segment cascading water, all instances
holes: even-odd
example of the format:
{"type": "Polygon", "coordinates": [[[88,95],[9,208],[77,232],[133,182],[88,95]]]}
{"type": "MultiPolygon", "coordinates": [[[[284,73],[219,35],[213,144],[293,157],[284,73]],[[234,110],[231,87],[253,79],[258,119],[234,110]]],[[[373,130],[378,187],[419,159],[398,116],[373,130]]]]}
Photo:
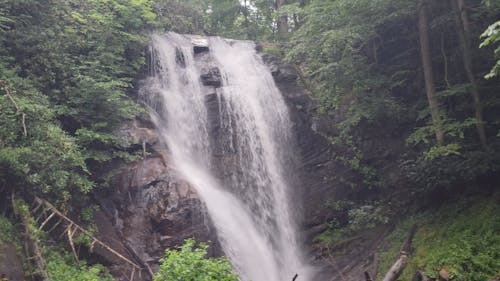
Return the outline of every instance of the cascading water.
{"type": "Polygon", "coordinates": [[[143,90],[146,102],[150,107],[151,116],[160,131],[174,164],[184,177],[199,193],[216,228],[221,245],[242,280],[265,281],[291,281],[295,274],[299,274],[299,280],[311,280],[312,271],[305,261],[300,249],[293,215],[291,211],[288,185],[285,179],[289,162],[287,151],[292,148],[291,124],[286,106],[280,93],[276,87],[269,71],[256,53],[254,43],[244,41],[230,41],[220,38],[212,37],[207,39],[210,50],[209,58],[196,58],[193,50],[192,37],[170,33],[153,36],[152,49],[152,74],[143,90]],[[216,89],[203,86],[200,79],[201,67],[209,59],[220,71],[222,85],[216,89]],[[216,97],[216,111],[207,105],[207,93],[216,97]],[[208,118],[215,114],[218,118],[208,118]]]}

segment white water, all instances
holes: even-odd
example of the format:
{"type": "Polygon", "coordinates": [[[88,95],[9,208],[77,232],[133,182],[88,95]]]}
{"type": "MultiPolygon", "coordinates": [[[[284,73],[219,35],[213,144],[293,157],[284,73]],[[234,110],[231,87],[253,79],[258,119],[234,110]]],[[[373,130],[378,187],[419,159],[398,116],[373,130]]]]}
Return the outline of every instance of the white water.
{"type": "Polygon", "coordinates": [[[289,186],[286,180],[288,163],[287,152],[291,147],[291,124],[286,106],[280,93],[276,87],[269,71],[255,52],[254,43],[239,41],[229,42],[220,38],[208,38],[211,58],[222,72],[223,86],[217,90],[218,112],[220,133],[216,136],[210,136],[209,114],[205,97],[207,89],[201,85],[199,72],[190,37],[169,33],[161,36],[154,36],[152,46],[152,76],[145,87],[152,117],[160,131],[175,165],[185,178],[199,193],[217,230],[217,234],[223,249],[243,281],[291,281],[295,274],[299,275],[298,281],[311,281],[311,269],[306,263],[300,249],[294,217],[290,209],[289,186]],[[229,176],[220,178],[215,163],[221,159],[231,159],[222,167],[229,176]],[[224,143],[217,160],[214,151],[214,143],[224,143]],[[183,62],[179,63],[180,56],[183,62]]]}

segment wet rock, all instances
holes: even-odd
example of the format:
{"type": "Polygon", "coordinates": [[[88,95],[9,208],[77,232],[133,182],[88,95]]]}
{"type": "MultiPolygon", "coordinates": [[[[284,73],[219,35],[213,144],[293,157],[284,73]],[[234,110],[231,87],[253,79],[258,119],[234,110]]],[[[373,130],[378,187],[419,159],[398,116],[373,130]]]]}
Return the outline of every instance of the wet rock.
{"type": "Polygon", "coordinates": [[[117,208],[118,217],[121,222],[121,232],[130,246],[143,261],[148,263],[152,268],[157,268],[159,259],[163,256],[164,249],[171,248],[183,243],[186,238],[194,237],[200,241],[214,240],[210,235],[211,231],[205,223],[204,208],[195,190],[182,180],[178,174],[169,166],[168,159],[157,157],[143,160],[130,167],[127,171],[120,175],[119,193],[115,194],[114,201],[117,208]]]}
{"type": "Polygon", "coordinates": [[[196,55],[202,53],[209,52],[209,45],[208,40],[207,38],[199,37],[193,37],[192,36],[191,41],[193,45],[194,54],[196,55]]]}
{"type": "Polygon", "coordinates": [[[285,63],[275,55],[266,53],[262,55],[263,60],[268,66],[276,82],[281,83],[292,83],[297,80],[298,76],[297,72],[293,66],[285,63]]]}
{"type": "MultiPolygon", "coordinates": [[[[95,220],[98,230],[98,237],[118,251],[122,255],[146,268],[150,267],[154,272],[158,269],[159,259],[163,257],[165,248],[174,248],[183,243],[186,238],[194,238],[201,242],[218,241],[214,230],[205,214],[205,208],[196,192],[178,173],[171,165],[169,155],[163,146],[156,144],[159,138],[151,125],[140,120],[134,120],[122,128],[119,132],[129,140],[128,145],[144,142],[151,146],[151,155],[141,160],[128,164],[122,164],[114,170],[121,171],[112,180],[112,189],[94,193],[94,197],[102,209],[95,214],[95,220]]],[[[106,264],[117,280],[129,280],[130,267],[121,260],[103,250],[97,250],[101,263],[106,264]]],[[[210,255],[220,255],[220,246],[215,242],[210,249],[210,255]]],[[[135,281],[149,280],[147,272],[143,271],[140,278],[136,276],[135,281]]]]}
{"type": "Polygon", "coordinates": [[[182,51],[178,48],[176,48],[176,63],[180,66],[184,68],[186,67],[186,60],[184,55],[182,51]]]}
{"type": "MultiPolygon", "coordinates": [[[[292,195],[293,202],[302,202],[302,206],[299,206],[303,220],[302,230],[311,254],[315,256],[315,265],[322,269],[321,275],[315,277],[315,280],[341,280],[350,281],[365,280],[364,271],[373,272],[377,262],[376,254],[384,242],[383,238],[387,235],[387,229],[383,228],[361,233],[353,240],[343,244],[341,248],[332,251],[333,261],[324,259],[324,248],[315,248],[314,238],[329,227],[326,222],[332,219],[332,213],[325,206],[327,200],[363,200],[369,198],[374,191],[367,191],[360,195],[345,182],[359,182],[359,176],[354,173],[352,169],[341,162],[335,160],[337,155],[342,148],[336,147],[324,137],[338,134],[332,123],[342,121],[346,113],[338,112],[333,115],[339,119],[333,120],[328,117],[319,116],[316,112],[316,104],[304,87],[298,84],[298,74],[292,66],[287,65],[276,56],[271,54],[262,54],[262,58],[272,73],[277,86],[283,95],[288,106],[296,139],[298,155],[297,166],[298,184],[290,186],[294,191],[292,195]]],[[[367,159],[375,166],[384,168],[381,172],[385,177],[387,183],[392,186],[402,186],[401,180],[403,177],[397,166],[398,158],[404,146],[404,139],[390,131],[401,132],[398,128],[388,130],[386,123],[383,128],[360,124],[360,129],[372,137],[363,141],[361,145],[367,159]]]]}
{"type": "Polygon", "coordinates": [[[200,76],[203,85],[207,86],[220,87],[222,84],[222,79],[220,71],[218,67],[212,67],[208,69],[204,69],[203,73],[200,76]]]}
{"type": "Polygon", "coordinates": [[[145,145],[152,146],[159,142],[158,141],[158,135],[155,129],[154,125],[150,120],[146,120],[134,119],[134,120],[127,122],[114,133],[120,138],[119,147],[126,149],[142,149],[145,145]]]}

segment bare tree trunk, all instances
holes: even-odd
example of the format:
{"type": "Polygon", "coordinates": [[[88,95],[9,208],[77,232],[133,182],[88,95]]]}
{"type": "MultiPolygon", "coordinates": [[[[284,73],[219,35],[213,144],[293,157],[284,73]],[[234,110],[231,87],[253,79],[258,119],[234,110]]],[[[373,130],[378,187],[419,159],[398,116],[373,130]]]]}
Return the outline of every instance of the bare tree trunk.
{"type": "Polygon", "coordinates": [[[406,267],[408,259],[408,257],[406,254],[402,254],[399,258],[393,265],[382,280],[383,281],[396,281],[406,267]]]}
{"type": "Polygon", "coordinates": [[[248,0],[244,0],[243,5],[244,24],[245,26],[247,37],[247,39],[254,39],[252,35],[250,33],[249,23],[248,14],[248,0]]]}
{"type": "Polygon", "coordinates": [[[420,43],[422,60],[425,80],[426,92],[430,108],[432,120],[438,145],[444,145],[444,134],[442,120],[439,111],[439,104],[436,93],[433,75],[433,71],[429,41],[428,28],[428,24],[426,8],[427,2],[426,0],[419,0],[419,14],[418,19],[420,43]]]}
{"type": "MultiPolygon", "coordinates": [[[[285,38],[288,32],[288,19],[286,15],[279,17],[277,24],[278,30],[278,34],[280,38],[285,38]]],[[[279,11],[282,7],[283,5],[287,4],[286,1],[287,0],[276,0],[276,10],[279,11]]]]}
{"type": "Polygon", "coordinates": [[[455,16],[456,27],[459,37],[462,53],[463,62],[467,77],[472,86],[471,93],[474,105],[476,122],[477,122],[476,126],[481,144],[486,147],[487,143],[483,114],[483,109],[476,79],[475,78],[473,70],[472,55],[471,47],[472,43],[472,38],[468,16],[464,0],[452,0],[452,4],[455,16]]]}
{"type": "MultiPolygon", "coordinates": [[[[413,239],[417,231],[418,227],[415,223],[411,228],[406,239],[400,249],[400,256],[396,261],[391,267],[382,280],[383,281],[396,281],[402,273],[406,266],[408,262],[408,256],[411,251],[413,239]]],[[[365,279],[368,281],[368,276],[365,275],[365,279]]]]}

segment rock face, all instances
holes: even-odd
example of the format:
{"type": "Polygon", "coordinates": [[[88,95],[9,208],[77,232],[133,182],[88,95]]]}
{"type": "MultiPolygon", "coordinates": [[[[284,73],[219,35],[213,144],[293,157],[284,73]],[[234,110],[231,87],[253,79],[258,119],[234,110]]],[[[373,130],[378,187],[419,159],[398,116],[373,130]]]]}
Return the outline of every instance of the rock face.
{"type": "Polygon", "coordinates": [[[206,86],[220,87],[222,85],[221,74],[219,68],[215,67],[212,67],[208,69],[205,69],[204,73],[202,73],[200,79],[201,77],[202,84],[206,86]]]}
{"type": "MultiPolygon", "coordinates": [[[[295,186],[296,202],[302,202],[302,230],[306,239],[305,248],[309,249],[315,263],[320,269],[320,274],[314,280],[333,280],[354,281],[365,280],[364,271],[368,272],[373,276],[376,271],[377,258],[376,253],[381,246],[388,229],[384,228],[376,229],[360,234],[356,237],[337,246],[327,254],[322,248],[316,247],[313,238],[320,233],[328,228],[327,222],[331,219],[332,214],[326,206],[327,200],[341,200],[352,199],[356,192],[338,179],[355,177],[350,169],[339,162],[335,160],[338,149],[329,142],[325,135],[334,135],[328,123],[334,121],[317,117],[315,105],[305,86],[306,82],[301,80],[298,70],[271,54],[263,54],[263,59],[270,69],[277,85],[287,102],[294,126],[299,157],[297,171],[300,178],[300,185],[295,186]]],[[[374,139],[367,141],[367,146],[373,147],[371,156],[375,162],[384,157],[393,157],[397,152],[397,148],[405,144],[395,143],[393,137],[374,132],[374,139]],[[393,143],[391,150],[378,151],[385,146],[380,143],[393,143]]]]}
{"type": "Polygon", "coordinates": [[[23,263],[16,247],[14,244],[0,244],[0,280],[4,280],[3,278],[7,278],[5,280],[25,280],[23,265],[23,263]]]}
{"type": "MultiPolygon", "coordinates": [[[[135,120],[120,129],[119,133],[126,137],[127,143],[124,147],[145,146],[151,155],[132,164],[122,165],[118,168],[120,173],[115,176],[114,187],[110,192],[102,194],[95,193],[95,197],[101,207],[94,217],[99,233],[99,238],[117,250],[123,255],[142,266],[145,270],[134,280],[149,280],[149,269],[155,272],[162,257],[165,249],[175,247],[181,244],[188,238],[194,238],[198,241],[202,242],[216,241],[215,231],[211,229],[209,220],[205,215],[203,206],[195,191],[182,179],[171,164],[166,151],[159,143],[156,133],[150,122],[135,120]]],[[[121,260],[101,249],[98,253],[102,257],[104,264],[108,264],[114,276],[119,280],[130,280],[130,266],[125,265],[121,260]]],[[[211,255],[218,255],[218,244],[214,242],[212,246],[211,255]]]]}

